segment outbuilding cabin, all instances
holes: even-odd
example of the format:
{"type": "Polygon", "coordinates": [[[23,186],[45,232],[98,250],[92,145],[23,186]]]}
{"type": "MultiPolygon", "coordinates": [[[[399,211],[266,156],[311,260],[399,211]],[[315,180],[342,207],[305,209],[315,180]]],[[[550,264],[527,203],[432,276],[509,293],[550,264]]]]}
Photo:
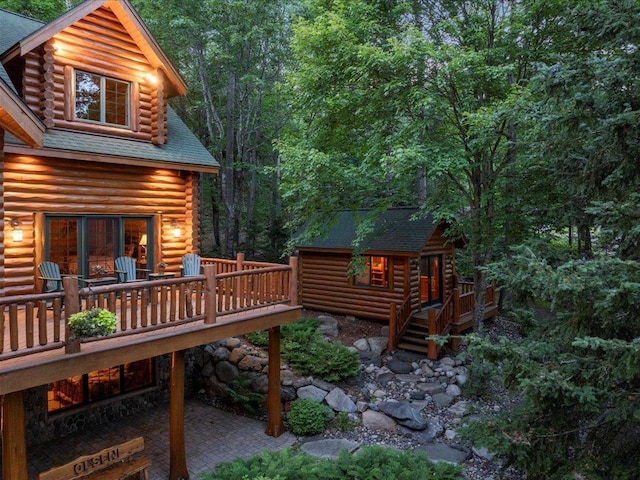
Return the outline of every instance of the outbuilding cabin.
{"type": "MultiPolygon", "coordinates": [[[[354,270],[353,245],[359,224],[372,214],[369,210],[349,210],[339,211],[323,236],[297,244],[299,274],[299,298],[302,305],[308,309],[372,319],[390,324],[389,346],[392,350],[398,347],[427,352],[431,348],[431,356],[438,355],[435,343],[425,340],[426,335],[437,334],[458,333],[470,327],[471,311],[467,302],[465,312],[459,309],[461,295],[464,301],[474,294],[472,286],[463,282],[458,282],[455,265],[455,248],[463,245],[463,241],[451,241],[444,235],[448,225],[413,207],[390,208],[376,218],[373,230],[360,247],[362,268],[354,270]],[[436,323],[428,329],[430,316],[436,323]]],[[[496,315],[492,288],[488,295],[490,303],[486,316],[496,315]]]]}

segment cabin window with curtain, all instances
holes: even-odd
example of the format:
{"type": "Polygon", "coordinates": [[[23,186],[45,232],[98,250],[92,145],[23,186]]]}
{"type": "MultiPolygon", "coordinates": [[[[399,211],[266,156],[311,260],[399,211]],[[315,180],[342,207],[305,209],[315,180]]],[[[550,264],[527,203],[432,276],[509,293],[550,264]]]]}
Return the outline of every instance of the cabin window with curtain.
{"type": "Polygon", "coordinates": [[[48,412],[55,412],[87,404],[147,387],[155,385],[154,368],[154,360],[150,358],[109,368],[102,369],[85,374],[53,382],[48,385],[48,412]]]}
{"type": "Polygon", "coordinates": [[[371,287],[388,288],[389,284],[388,258],[383,256],[365,256],[365,262],[364,269],[354,276],[354,285],[371,287]]]}
{"type": "Polygon", "coordinates": [[[77,120],[93,122],[122,127],[129,127],[130,97],[130,83],[101,75],[75,70],[75,116],[77,120]]]}

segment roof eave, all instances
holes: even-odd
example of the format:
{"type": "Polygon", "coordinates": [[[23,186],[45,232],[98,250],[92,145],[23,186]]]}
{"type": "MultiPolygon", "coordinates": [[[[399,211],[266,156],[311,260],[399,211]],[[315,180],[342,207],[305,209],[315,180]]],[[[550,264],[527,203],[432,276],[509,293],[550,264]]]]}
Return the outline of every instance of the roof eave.
{"type": "MultiPolygon", "coordinates": [[[[218,174],[220,167],[195,164],[179,163],[150,159],[145,159],[133,157],[116,156],[92,153],[90,160],[95,162],[125,165],[133,165],[145,167],[189,171],[204,173],[218,174]]],[[[20,155],[35,155],[43,157],[87,161],[86,153],[76,151],[48,148],[43,148],[36,151],[25,145],[9,144],[5,144],[5,152],[20,155]]]]}
{"type": "Polygon", "coordinates": [[[42,148],[44,133],[46,129],[44,125],[41,121],[4,82],[0,79],[0,126],[28,145],[33,148],[42,148]]]}

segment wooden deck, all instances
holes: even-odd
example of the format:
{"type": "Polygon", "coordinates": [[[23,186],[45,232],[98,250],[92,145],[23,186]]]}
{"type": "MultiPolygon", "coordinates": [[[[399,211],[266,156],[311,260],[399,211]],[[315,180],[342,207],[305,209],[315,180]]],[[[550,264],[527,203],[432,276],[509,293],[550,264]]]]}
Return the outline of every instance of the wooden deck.
{"type": "Polygon", "coordinates": [[[204,275],[85,288],[79,288],[77,279],[66,278],[64,292],[0,298],[3,313],[0,322],[0,395],[17,391],[98,369],[186,349],[231,336],[240,335],[298,320],[301,315],[295,292],[295,268],[291,265],[260,264],[247,262],[246,268],[238,271],[236,262],[227,260],[228,264],[204,264],[204,275]],[[113,335],[83,342],[79,353],[68,353],[66,318],[76,311],[95,306],[106,308],[118,315],[118,329],[113,335]]]}

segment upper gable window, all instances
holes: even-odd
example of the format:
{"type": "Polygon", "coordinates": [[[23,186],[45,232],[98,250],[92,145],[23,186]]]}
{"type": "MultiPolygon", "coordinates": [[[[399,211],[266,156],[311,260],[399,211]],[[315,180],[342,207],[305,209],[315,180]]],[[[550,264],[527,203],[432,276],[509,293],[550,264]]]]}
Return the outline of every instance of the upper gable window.
{"type": "Polygon", "coordinates": [[[130,95],[130,83],[91,73],[75,70],[75,118],[78,120],[96,122],[102,124],[129,127],[130,95]]]}

